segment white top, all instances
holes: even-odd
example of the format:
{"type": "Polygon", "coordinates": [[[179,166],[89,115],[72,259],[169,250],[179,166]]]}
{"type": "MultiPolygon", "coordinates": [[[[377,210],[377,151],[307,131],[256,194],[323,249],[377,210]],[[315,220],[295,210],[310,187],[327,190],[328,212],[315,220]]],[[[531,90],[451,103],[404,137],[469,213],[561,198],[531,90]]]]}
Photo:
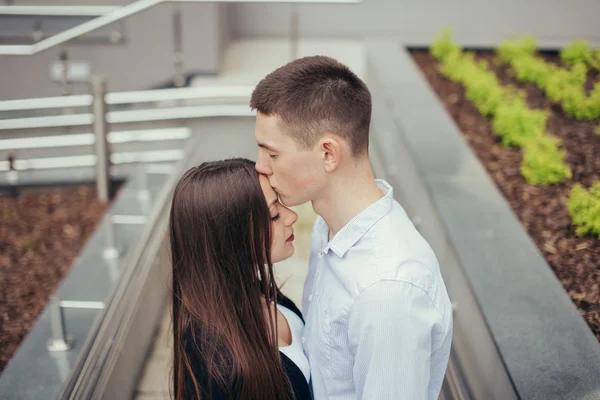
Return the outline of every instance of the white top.
{"type": "Polygon", "coordinates": [[[287,356],[302,372],[308,383],[310,379],[310,368],[308,359],[304,352],[302,344],[300,341],[303,333],[304,325],[302,321],[294,312],[283,306],[278,304],[277,307],[286,319],[291,333],[292,340],[290,345],[281,347],[280,345],[279,350],[287,356]]]}
{"type": "Polygon", "coordinates": [[[347,224],[329,241],[329,228],[322,218],[318,217],[313,231],[308,275],[304,286],[303,313],[306,323],[304,334],[304,349],[311,363],[311,383],[315,399],[324,400],[387,399],[402,400],[438,400],[450,353],[452,333],[452,308],[435,254],[417,230],[399,203],[394,199],[392,187],[382,180],[377,180],[378,185],[385,196],[361,212],[347,224]]]}

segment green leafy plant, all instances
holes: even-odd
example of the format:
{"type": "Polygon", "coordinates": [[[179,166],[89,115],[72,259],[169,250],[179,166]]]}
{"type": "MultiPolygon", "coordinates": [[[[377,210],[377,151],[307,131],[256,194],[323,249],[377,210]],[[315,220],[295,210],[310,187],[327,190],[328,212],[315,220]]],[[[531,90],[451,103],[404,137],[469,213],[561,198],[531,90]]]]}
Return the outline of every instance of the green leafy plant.
{"type": "Polygon", "coordinates": [[[521,173],[529,183],[537,185],[553,184],[562,182],[571,178],[572,174],[568,166],[564,163],[565,151],[560,148],[561,143],[559,139],[547,136],[543,136],[526,142],[524,149],[524,155],[521,167],[521,173]]]}
{"type": "Polygon", "coordinates": [[[493,120],[493,128],[496,135],[500,136],[504,145],[514,147],[525,147],[530,140],[536,140],[544,136],[548,113],[543,111],[529,109],[520,95],[502,102],[497,108],[495,116],[493,120]]]}
{"type": "Polygon", "coordinates": [[[585,62],[580,61],[588,57],[580,44],[565,52],[565,57],[575,62],[567,69],[546,61],[535,55],[536,42],[532,37],[528,36],[521,39],[503,42],[496,52],[500,62],[510,65],[519,81],[533,83],[540,87],[552,101],[560,104],[566,113],[577,119],[584,120],[600,118],[600,84],[597,84],[589,96],[585,93],[584,85],[586,81],[588,69],[585,62]]]}
{"type": "Polygon", "coordinates": [[[525,56],[533,56],[537,49],[537,42],[533,36],[525,36],[524,37],[503,41],[501,45],[497,50],[497,54],[501,62],[508,63],[515,59],[525,56]]]}
{"type": "Polygon", "coordinates": [[[582,39],[577,39],[572,42],[566,47],[560,51],[560,58],[567,64],[575,64],[580,63],[589,66],[593,68],[600,69],[600,49],[596,50],[593,50],[588,42],[582,39]]]}
{"type": "Polygon", "coordinates": [[[457,44],[452,41],[452,30],[449,28],[445,28],[436,36],[430,49],[431,54],[437,59],[441,61],[454,54],[461,53],[461,48],[457,44]]]}
{"type": "MultiPolygon", "coordinates": [[[[560,148],[560,140],[545,136],[548,112],[530,109],[527,105],[523,94],[510,87],[505,87],[500,84],[496,75],[485,61],[477,61],[472,53],[461,51],[459,46],[453,43],[449,31],[445,29],[436,39],[431,48],[432,55],[441,62],[440,72],[448,78],[465,86],[465,97],[475,105],[481,114],[492,120],[494,133],[500,137],[504,145],[524,148],[525,153],[521,169],[523,175],[530,184],[551,184],[560,182],[570,178],[571,172],[564,162],[564,153],[560,148]]],[[[534,39],[525,39],[516,43],[506,44],[503,48],[503,57],[508,60],[523,54],[535,54],[536,45],[534,39]]]]}
{"type": "Polygon", "coordinates": [[[568,211],[576,228],[577,235],[594,234],[600,238],[600,181],[596,181],[592,186],[588,192],[581,184],[575,184],[572,189],[568,200],[567,201],[568,211]]]}
{"type": "Polygon", "coordinates": [[[574,40],[571,44],[564,48],[560,52],[560,56],[562,60],[566,63],[572,64],[577,63],[582,63],[587,64],[592,60],[593,54],[592,49],[587,41],[580,39],[574,40]]]}

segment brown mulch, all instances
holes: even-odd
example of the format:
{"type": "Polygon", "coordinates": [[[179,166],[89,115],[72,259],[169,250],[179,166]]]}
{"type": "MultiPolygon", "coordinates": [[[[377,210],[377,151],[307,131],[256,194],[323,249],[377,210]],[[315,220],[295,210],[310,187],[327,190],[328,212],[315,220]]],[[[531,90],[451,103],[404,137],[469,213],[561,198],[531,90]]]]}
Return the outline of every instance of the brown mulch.
{"type": "MultiPolygon", "coordinates": [[[[534,85],[517,83],[507,67],[496,66],[494,54],[490,52],[478,52],[477,57],[488,60],[503,84],[510,84],[526,90],[528,104],[534,108],[549,109],[552,113],[547,124],[547,133],[560,138],[567,153],[566,160],[573,173],[573,179],[561,184],[543,187],[537,187],[526,183],[519,170],[522,158],[521,150],[505,148],[493,133],[491,122],[480,114],[471,102],[465,99],[463,87],[445,78],[438,72],[436,60],[424,50],[412,50],[411,54],[472,148],[510,204],[525,228],[536,244],[596,336],[600,341],[600,239],[593,236],[577,237],[568,214],[566,200],[574,183],[579,182],[587,188],[594,182],[600,180],[600,136],[595,131],[600,121],[575,121],[563,112],[559,106],[548,101],[543,92],[534,85]]],[[[557,56],[545,55],[548,60],[558,62],[557,56]]],[[[592,73],[588,78],[598,78],[598,74],[592,73]]]]}
{"type": "Polygon", "coordinates": [[[106,206],[97,202],[95,187],[88,185],[50,188],[24,191],[16,198],[6,195],[0,195],[0,372],[2,371],[42,311],[50,296],[57,288],[69,270],[102,216],[106,206]]]}

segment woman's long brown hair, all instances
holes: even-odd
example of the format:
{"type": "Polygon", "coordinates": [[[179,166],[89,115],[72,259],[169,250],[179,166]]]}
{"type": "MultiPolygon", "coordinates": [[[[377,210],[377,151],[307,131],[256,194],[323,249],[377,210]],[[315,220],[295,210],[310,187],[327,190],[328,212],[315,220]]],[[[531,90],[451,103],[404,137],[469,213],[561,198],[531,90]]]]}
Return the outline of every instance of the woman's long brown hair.
{"type": "Polygon", "coordinates": [[[173,272],[172,281],[172,308],[174,344],[173,387],[175,400],[210,399],[218,392],[227,398],[248,400],[287,399],[292,397],[289,382],[282,365],[277,345],[277,329],[270,306],[265,318],[264,300],[276,302],[278,290],[275,282],[270,255],[270,214],[253,162],[244,158],[204,163],[187,171],[181,179],[174,191],[170,214],[170,240],[173,272]]]}

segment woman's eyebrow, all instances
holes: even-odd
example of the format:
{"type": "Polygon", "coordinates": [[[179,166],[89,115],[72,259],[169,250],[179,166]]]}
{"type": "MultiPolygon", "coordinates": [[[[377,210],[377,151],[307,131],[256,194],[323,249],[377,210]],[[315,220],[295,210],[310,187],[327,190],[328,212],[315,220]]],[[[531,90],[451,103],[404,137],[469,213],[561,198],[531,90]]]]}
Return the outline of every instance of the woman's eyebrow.
{"type": "Polygon", "coordinates": [[[268,208],[271,208],[272,207],[277,203],[278,199],[277,197],[273,198],[268,204],[268,208]]]}

